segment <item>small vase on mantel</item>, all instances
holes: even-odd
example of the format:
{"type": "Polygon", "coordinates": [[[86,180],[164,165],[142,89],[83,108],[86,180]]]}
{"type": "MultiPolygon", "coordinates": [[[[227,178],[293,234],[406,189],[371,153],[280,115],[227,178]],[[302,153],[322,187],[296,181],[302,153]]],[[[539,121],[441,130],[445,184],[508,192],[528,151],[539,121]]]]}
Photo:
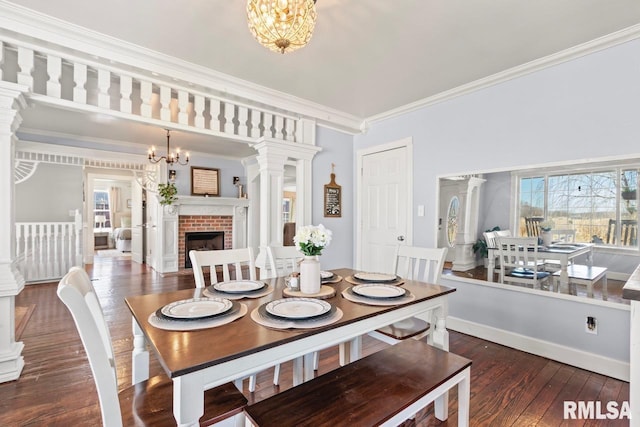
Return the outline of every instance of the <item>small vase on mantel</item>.
{"type": "Polygon", "coordinates": [[[305,256],[303,261],[299,264],[300,270],[300,291],[305,294],[316,294],[320,292],[321,285],[320,264],[318,256],[305,256]]]}

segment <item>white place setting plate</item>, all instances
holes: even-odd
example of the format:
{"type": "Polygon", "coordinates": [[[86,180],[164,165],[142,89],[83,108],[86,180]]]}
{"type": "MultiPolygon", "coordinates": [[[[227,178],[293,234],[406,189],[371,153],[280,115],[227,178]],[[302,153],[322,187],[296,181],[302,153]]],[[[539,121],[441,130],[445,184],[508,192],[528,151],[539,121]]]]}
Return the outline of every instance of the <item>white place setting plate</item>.
{"type": "Polygon", "coordinates": [[[381,284],[372,284],[368,285],[358,285],[353,287],[352,290],[355,294],[371,298],[384,298],[382,299],[400,297],[405,295],[406,291],[404,288],[398,286],[381,284]]]}
{"type": "Polygon", "coordinates": [[[331,310],[331,306],[328,302],[312,298],[285,298],[269,302],[265,307],[267,312],[274,316],[290,319],[307,319],[324,314],[331,310]]]}
{"type": "Polygon", "coordinates": [[[221,282],[213,285],[213,287],[216,291],[228,293],[242,293],[261,290],[267,285],[264,282],[252,280],[233,280],[231,281],[221,282]]]}
{"type": "Polygon", "coordinates": [[[219,315],[224,313],[232,308],[232,301],[222,298],[192,298],[178,301],[168,304],[161,308],[161,312],[164,316],[175,319],[201,319],[219,315]]]}
{"type": "Polygon", "coordinates": [[[393,274],[380,273],[370,272],[359,272],[354,274],[353,273],[353,277],[359,280],[371,282],[391,282],[396,280],[397,276],[393,274]]]}
{"type": "Polygon", "coordinates": [[[320,271],[321,280],[322,279],[330,279],[330,278],[334,277],[334,273],[329,271],[320,271]]]}

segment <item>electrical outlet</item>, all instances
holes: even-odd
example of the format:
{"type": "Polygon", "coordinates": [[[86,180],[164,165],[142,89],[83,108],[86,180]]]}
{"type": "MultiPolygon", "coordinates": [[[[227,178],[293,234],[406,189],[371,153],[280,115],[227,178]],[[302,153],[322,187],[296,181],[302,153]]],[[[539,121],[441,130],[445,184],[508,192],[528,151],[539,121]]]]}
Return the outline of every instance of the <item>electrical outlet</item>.
{"type": "Polygon", "coordinates": [[[585,326],[585,331],[586,333],[595,334],[597,335],[597,321],[595,317],[591,316],[587,316],[585,326]]]}

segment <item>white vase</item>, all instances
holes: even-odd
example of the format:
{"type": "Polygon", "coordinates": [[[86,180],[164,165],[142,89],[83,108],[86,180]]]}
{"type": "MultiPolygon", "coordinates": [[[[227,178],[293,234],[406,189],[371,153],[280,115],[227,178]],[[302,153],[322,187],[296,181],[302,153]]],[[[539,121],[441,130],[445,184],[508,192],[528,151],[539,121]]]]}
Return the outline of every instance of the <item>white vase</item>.
{"type": "Polygon", "coordinates": [[[541,235],[543,244],[544,246],[548,246],[552,244],[552,233],[549,231],[542,231],[541,235]]]}
{"type": "Polygon", "coordinates": [[[321,284],[320,267],[320,263],[317,256],[305,256],[303,261],[300,264],[300,291],[305,294],[316,294],[320,292],[321,284]]]}

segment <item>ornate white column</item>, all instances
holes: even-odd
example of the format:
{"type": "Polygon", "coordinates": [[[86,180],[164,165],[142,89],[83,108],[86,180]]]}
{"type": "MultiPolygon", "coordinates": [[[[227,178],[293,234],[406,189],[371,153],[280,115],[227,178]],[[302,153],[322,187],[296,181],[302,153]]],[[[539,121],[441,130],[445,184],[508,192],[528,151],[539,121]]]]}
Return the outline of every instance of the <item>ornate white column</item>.
{"type": "Polygon", "coordinates": [[[24,287],[24,279],[16,267],[15,242],[15,190],[14,169],[15,147],[17,140],[15,133],[22,120],[19,112],[27,106],[22,93],[28,89],[25,87],[0,81],[0,159],[4,159],[4,165],[0,165],[0,227],[3,231],[0,241],[0,382],[12,381],[19,377],[24,365],[22,354],[24,343],[15,341],[15,296],[19,294],[24,287]]]}
{"type": "Polygon", "coordinates": [[[260,251],[256,260],[256,266],[264,265],[266,256],[264,249],[270,245],[282,245],[283,241],[282,230],[283,230],[282,213],[283,185],[284,169],[286,161],[296,161],[296,192],[297,208],[296,223],[300,225],[307,225],[311,223],[311,195],[312,191],[311,174],[312,170],[311,159],[322,149],[313,145],[275,140],[267,138],[262,138],[253,147],[258,151],[257,162],[258,160],[260,194],[259,199],[259,241],[260,251]]]}
{"type": "Polygon", "coordinates": [[[475,177],[469,177],[467,180],[460,181],[458,195],[460,202],[458,225],[455,247],[455,258],[452,266],[452,270],[457,271],[466,271],[475,268],[475,255],[473,252],[472,247],[476,239],[478,222],[479,204],[479,193],[481,185],[487,180],[475,177]]]}

